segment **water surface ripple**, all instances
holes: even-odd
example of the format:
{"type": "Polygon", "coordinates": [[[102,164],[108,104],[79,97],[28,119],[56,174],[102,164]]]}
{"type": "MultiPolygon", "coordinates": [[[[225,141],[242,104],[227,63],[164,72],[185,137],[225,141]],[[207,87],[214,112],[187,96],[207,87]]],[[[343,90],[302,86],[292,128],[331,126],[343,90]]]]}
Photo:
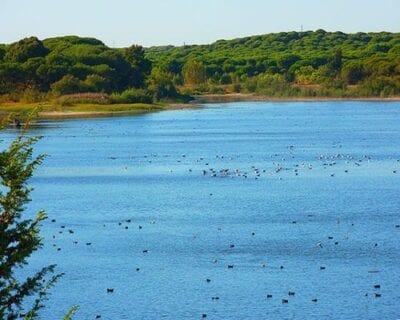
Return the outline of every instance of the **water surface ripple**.
{"type": "MultiPolygon", "coordinates": [[[[66,274],[55,288],[43,312],[43,319],[59,319],[73,303],[81,306],[75,319],[94,319],[99,314],[104,319],[200,319],[204,314],[209,319],[396,319],[400,317],[399,301],[400,225],[400,103],[362,102],[294,102],[290,103],[235,103],[223,105],[207,105],[201,109],[163,112],[134,117],[90,119],[43,123],[31,133],[45,136],[36,147],[36,152],[49,155],[31,182],[35,188],[29,210],[45,208],[50,216],[42,228],[46,246],[31,259],[30,271],[46,263],[57,263],[59,271],[66,274]],[[114,293],[107,293],[107,288],[114,288],[114,293]]],[[[2,135],[6,141],[16,133],[11,130],[2,135]]]]}

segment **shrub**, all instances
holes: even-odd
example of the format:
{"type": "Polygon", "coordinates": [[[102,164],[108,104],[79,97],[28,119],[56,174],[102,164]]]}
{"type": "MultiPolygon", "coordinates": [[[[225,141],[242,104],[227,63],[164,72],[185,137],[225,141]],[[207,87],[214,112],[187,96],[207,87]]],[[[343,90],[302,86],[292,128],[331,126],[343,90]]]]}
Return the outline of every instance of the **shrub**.
{"type": "Polygon", "coordinates": [[[365,72],[362,64],[358,62],[353,62],[344,66],[342,70],[342,78],[346,83],[351,85],[357,83],[362,80],[365,74],[365,72]]]}
{"type": "Polygon", "coordinates": [[[83,91],[83,85],[81,81],[77,78],[71,75],[65,75],[62,79],[56,82],[51,85],[52,92],[57,95],[61,95],[78,93],[83,91]]]}
{"type": "Polygon", "coordinates": [[[174,78],[172,74],[163,70],[159,68],[154,68],[151,73],[148,82],[148,89],[152,92],[154,100],[158,101],[163,99],[174,98],[179,96],[173,81],[174,78]]]}
{"type": "Polygon", "coordinates": [[[218,86],[210,86],[209,91],[212,94],[221,94],[225,93],[225,91],[222,87],[218,86]]]}
{"type": "Polygon", "coordinates": [[[104,93],[93,93],[87,92],[89,93],[81,93],[68,95],[64,95],[60,97],[55,100],[56,103],[62,106],[69,106],[75,104],[106,104],[110,103],[110,99],[108,95],[104,93]]]}
{"type": "Polygon", "coordinates": [[[104,77],[100,76],[96,74],[92,74],[87,76],[83,83],[83,84],[88,92],[99,92],[108,91],[110,84],[108,80],[104,77]]]}
{"type": "Polygon", "coordinates": [[[242,85],[240,83],[236,83],[232,85],[232,91],[236,93],[240,93],[242,89],[242,85]]]}
{"type": "Polygon", "coordinates": [[[152,97],[150,93],[146,90],[144,89],[138,89],[133,88],[125,90],[121,93],[113,93],[110,97],[110,102],[113,103],[152,103],[152,97]]]}
{"type": "Polygon", "coordinates": [[[387,96],[396,95],[400,94],[400,77],[395,78],[389,77],[381,76],[376,78],[369,78],[364,81],[361,86],[361,90],[367,95],[378,96],[387,96]]]}
{"type": "Polygon", "coordinates": [[[224,73],[221,77],[220,80],[220,84],[224,85],[225,84],[231,84],[232,82],[231,76],[228,74],[224,73]]]}
{"type": "Polygon", "coordinates": [[[185,84],[190,85],[200,85],[206,82],[207,77],[206,76],[206,69],[203,63],[194,59],[191,59],[184,65],[182,71],[185,83],[185,84]]]}
{"type": "Polygon", "coordinates": [[[26,103],[32,103],[39,102],[43,100],[44,100],[45,95],[38,90],[34,88],[29,88],[24,90],[21,96],[20,101],[26,103]]]}

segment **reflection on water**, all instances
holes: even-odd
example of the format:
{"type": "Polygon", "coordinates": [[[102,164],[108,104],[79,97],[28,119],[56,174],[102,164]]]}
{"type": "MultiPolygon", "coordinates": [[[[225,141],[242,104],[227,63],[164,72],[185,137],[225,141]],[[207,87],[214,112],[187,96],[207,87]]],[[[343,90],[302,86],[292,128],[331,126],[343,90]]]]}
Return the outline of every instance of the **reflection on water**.
{"type": "MultiPolygon", "coordinates": [[[[204,313],[208,319],[394,319],[398,317],[400,249],[400,197],[400,103],[330,102],[318,103],[303,102],[299,103],[236,103],[224,105],[209,105],[202,109],[165,112],[134,117],[89,119],[44,123],[32,132],[44,136],[35,151],[48,154],[48,158],[32,180],[35,189],[30,209],[45,208],[50,217],[43,227],[45,247],[32,258],[30,269],[47,263],[58,263],[58,271],[67,273],[56,287],[43,313],[44,319],[60,319],[64,311],[74,304],[82,306],[75,319],[94,319],[98,314],[103,319],[200,319],[204,313]],[[115,290],[107,294],[107,288],[115,290]]],[[[7,140],[15,133],[11,130],[2,136],[7,140]]]]}

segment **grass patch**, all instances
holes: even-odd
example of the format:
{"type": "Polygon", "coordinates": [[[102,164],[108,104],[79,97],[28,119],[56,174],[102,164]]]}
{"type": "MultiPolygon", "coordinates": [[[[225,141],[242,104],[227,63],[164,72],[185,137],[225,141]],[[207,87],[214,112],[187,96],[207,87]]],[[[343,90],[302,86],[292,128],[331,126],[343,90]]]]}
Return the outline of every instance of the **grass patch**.
{"type": "Polygon", "coordinates": [[[161,104],[145,104],[141,103],[129,104],[83,104],[59,105],[59,104],[50,102],[38,103],[9,102],[7,103],[0,103],[0,114],[9,114],[24,115],[29,113],[36,109],[39,113],[39,116],[45,115],[46,116],[53,114],[62,117],[64,113],[66,117],[75,113],[80,113],[84,114],[93,113],[93,115],[99,114],[126,113],[132,114],[158,111],[166,109],[166,106],[161,104]]]}

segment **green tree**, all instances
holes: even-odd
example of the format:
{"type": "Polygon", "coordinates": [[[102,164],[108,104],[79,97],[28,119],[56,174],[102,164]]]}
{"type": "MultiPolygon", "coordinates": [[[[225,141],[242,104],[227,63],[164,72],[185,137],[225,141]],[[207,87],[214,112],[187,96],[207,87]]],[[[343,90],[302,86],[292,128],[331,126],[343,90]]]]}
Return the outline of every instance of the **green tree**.
{"type": "Polygon", "coordinates": [[[4,63],[0,65],[0,94],[10,93],[19,89],[23,84],[25,80],[25,74],[21,67],[21,65],[16,63],[4,63]]]}
{"type": "Polygon", "coordinates": [[[206,69],[203,63],[194,59],[190,60],[184,65],[183,70],[183,75],[185,84],[190,85],[200,85],[205,83],[207,78],[206,77],[206,69]]]}
{"type": "Polygon", "coordinates": [[[307,85],[312,84],[312,76],[315,71],[315,70],[312,66],[308,65],[309,66],[303,66],[299,68],[295,71],[295,79],[296,83],[303,85],[307,85]]]}
{"type": "Polygon", "coordinates": [[[12,320],[21,318],[21,313],[25,314],[25,319],[37,319],[49,289],[53,286],[61,275],[54,275],[55,265],[46,266],[36,273],[24,280],[17,273],[27,262],[32,253],[42,247],[42,239],[39,234],[41,222],[47,217],[44,211],[39,211],[33,219],[28,219],[23,216],[26,204],[30,201],[29,195],[32,190],[27,184],[35,169],[43,160],[43,155],[32,159],[32,146],[39,138],[25,138],[22,134],[10,144],[9,148],[0,153],[0,181],[2,188],[0,195],[0,205],[1,209],[0,224],[0,319],[12,320]],[[29,310],[23,310],[23,305],[28,297],[34,297],[34,302],[29,310]]]}
{"type": "Polygon", "coordinates": [[[364,67],[366,74],[371,75],[377,78],[380,76],[393,76],[396,72],[396,68],[398,65],[397,61],[393,59],[389,59],[388,57],[376,56],[374,56],[366,61],[364,64],[364,67]]]}
{"type": "Polygon", "coordinates": [[[97,92],[108,91],[109,89],[109,83],[107,79],[103,77],[96,74],[92,74],[87,76],[83,83],[87,92],[97,92]]]}
{"type": "Polygon", "coordinates": [[[335,76],[334,72],[331,69],[328,65],[323,65],[317,69],[311,74],[310,79],[311,83],[318,84],[325,84],[331,82],[335,76]]]}
{"type": "Polygon", "coordinates": [[[342,51],[341,49],[337,49],[333,55],[328,59],[328,66],[331,71],[337,74],[338,73],[341,71],[342,65],[342,51]]]}
{"type": "Polygon", "coordinates": [[[362,64],[358,62],[353,62],[346,64],[342,69],[342,78],[346,83],[351,85],[356,84],[364,78],[365,72],[362,64]]]}
{"type": "Polygon", "coordinates": [[[145,53],[143,47],[136,45],[132,46],[124,50],[124,56],[131,66],[132,70],[131,81],[131,86],[138,87],[143,85],[145,77],[150,73],[151,69],[151,62],[145,58],[145,53]]]}
{"type": "Polygon", "coordinates": [[[220,83],[223,85],[227,84],[231,84],[232,83],[232,79],[230,75],[225,73],[221,76],[220,81],[220,83]]]}
{"type": "Polygon", "coordinates": [[[83,86],[81,81],[77,78],[71,75],[65,75],[62,79],[56,82],[51,85],[52,92],[58,95],[72,94],[81,92],[83,90],[83,86]]]}
{"type": "Polygon", "coordinates": [[[57,56],[50,54],[45,58],[45,63],[40,65],[36,70],[36,74],[39,80],[40,86],[44,91],[48,91],[50,89],[50,85],[55,82],[59,80],[64,76],[69,73],[70,67],[70,61],[61,55],[57,56]]]}
{"type": "Polygon", "coordinates": [[[104,60],[104,64],[108,65],[110,69],[115,72],[109,73],[108,79],[112,85],[112,89],[116,91],[122,91],[128,88],[133,86],[132,81],[133,69],[129,63],[119,51],[112,50],[108,50],[99,55],[104,60]]]}
{"type": "Polygon", "coordinates": [[[400,95],[400,76],[398,79],[390,77],[384,76],[380,76],[378,77],[371,77],[366,79],[362,82],[361,87],[365,92],[366,95],[381,96],[385,96],[400,95]]]}
{"type": "Polygon", "coordinates": [[[170,98],[177,97],[178,94],[173,82],[173,75],[170,73],[162,70],[158,68],[154,68],[151,73],[148,82],[148,86],[149,90],[153,93],[153,96],[156,101],[166,98],[170,98]]]}
{"type": "Polygon", "coordinates": [[[257,83],[256,92],[259,93],[270,96],[280,96],[284,95],[289,92],[290,87],[289,83],[285,80],[284,76],[277,74],[272,75],[270,74],[262,74],[257,77],[257,83]]]}
{"type": "Polygon", "coordinates": [[[2,61],[6,52],[5,46],[4,45],[0,45],[0,62],[2,61]]]}
{"type": "Polygon", "coordinates": [[[300,57],[298,55],[292,54],[284,54],[278,58],[277,63],[278,67],[284,72],[287,72],[290,67],[295,63],[300,60],[300,57]]]}
{"type": "Polygon", "coordinates": [[[48,49],[45,48],[43,44],[38,38],[34,37],[29,37],[31,38],[26,38],[19,41],[10,45],[10,47],[8,48],[4,58],[11,62],[17,62],[21,63],[26,61],[30,58],[37,57],[43,57],[48,53],[48,49]]]}

